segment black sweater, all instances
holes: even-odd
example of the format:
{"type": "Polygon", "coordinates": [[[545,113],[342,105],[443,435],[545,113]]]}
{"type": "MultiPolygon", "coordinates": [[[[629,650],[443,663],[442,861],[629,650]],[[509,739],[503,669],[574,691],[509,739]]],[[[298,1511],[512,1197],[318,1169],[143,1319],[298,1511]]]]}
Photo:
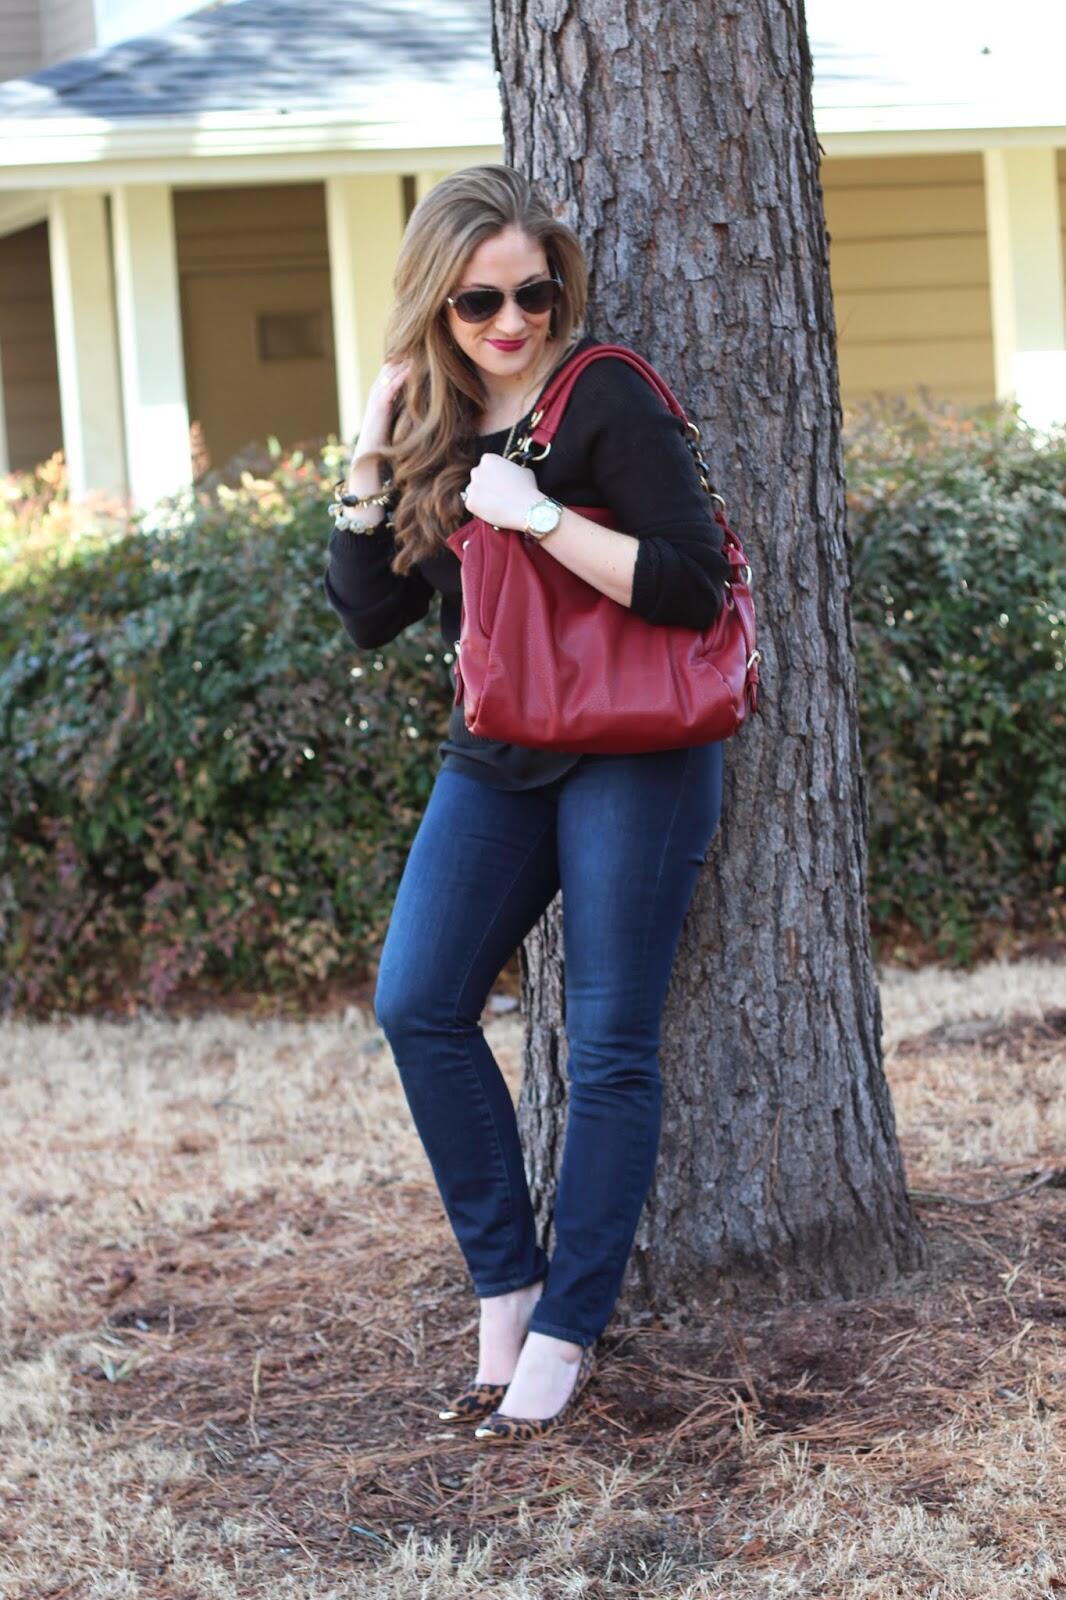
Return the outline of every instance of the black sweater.
{"type": "MultiPolygon", "coordinates": [[[[641,375],[618,358],[603,358],[587,367],[576,382],[549,456],[534,468],[540,490],[567,505],[609,506],[619,529],[639,539],[633,583],[632,610],[650,622],[707,629],[723,605],[729,563],[722,551],[722,534],[684,438],[684,429],[641,375]]],[[[375,535],[332,532],[324,590],[350,638],[360,649],[377,649],[427,613],[435,591],[441,594],[440,632],[449,648],[459,637],[461,610],[460,560],[446,546],[399,576],[388,567],[395,550],[391,522],[384,522],[375,535]]],[[[521,790],[551,781],[583,758],[580,754],[532,748],[485,739],[467,731],[461,703],[452,707],[447,736],[437,747],[444,767],[464,771],[496,787],[521,790]]],[[[503,449],[509,429],[477,437],[477,455],[503,449]]],[[[576,349],[599,342],[586,335],[576,349]]]]}

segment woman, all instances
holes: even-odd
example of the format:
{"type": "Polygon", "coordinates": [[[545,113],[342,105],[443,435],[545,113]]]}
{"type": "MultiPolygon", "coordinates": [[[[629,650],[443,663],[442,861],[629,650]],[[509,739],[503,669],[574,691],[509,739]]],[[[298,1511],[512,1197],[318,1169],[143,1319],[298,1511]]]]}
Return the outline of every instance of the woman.
{"type": "MultiPolygon", "coordinates": [[[[460,704],[453,709],[432,791],[406,861],[381,953],[374,1005],[480,1304],[479,1362],[473,1383],[439,1416],[481,1422],[475,1436],[502,1441],[540,1437],[571,1414],[593,1368],[593,1348],[615,1304],[655,1163],[660,1127],[659,1028],[679,932],[720,813],[722,744],[625,755],[578,754],[503,744],[469,734],[460,704]],[[537,1240],[512,1099],[480,1027],[481,1012],[501,969],[561,889],[570,1106],[554,1213],[556,1244],[551,1260],[537,1240]]],[[[472,513],[498,526],[502,538],[527,532],[581,578],[652,623],[709,628],[723,603],[729,562],[678,422],[640,374],[617,358],[601,357],[579,376],[550,454],[533,469],[510,458],[549,377],[574,351],[597,342],[583,332],[588,274],[579,241],[520,173],[488,164],[450,174],[421,199],[408,222],[396,270],[384,365],[371,387],[346,486],[361,501],[332,535],[325,592],[357,647],[377,649],[423,615],[439,591],[442,638],[454,647],[460,624],[460,563],[443,540],[472,513]],[[582,517],[574,505],[612,507],[618,532],[582,517]]]]}

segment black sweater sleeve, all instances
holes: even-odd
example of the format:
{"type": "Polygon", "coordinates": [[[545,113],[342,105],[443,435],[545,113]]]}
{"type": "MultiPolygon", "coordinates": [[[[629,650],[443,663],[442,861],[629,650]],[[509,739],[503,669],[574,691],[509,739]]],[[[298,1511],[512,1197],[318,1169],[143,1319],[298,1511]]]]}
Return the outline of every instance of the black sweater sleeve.
{"type": "Polygon", "coordinates": [[[632,610],[650,622],[705,630],[713,624],[723,604],[731,566],[723,551],[723,535],[685,439],[684,427],[644,377],[620,358],[606,356],[590,364],[577,380],[569,405],[594,420],[588,447],[591,473],[602,504],[611,508],[618,528],[639,539],[633,583],[632,610]]]}
{"type": "Polygon", "coordinates": [[[324,585],[327,598],[338,615],[347,634],[360,649],[373,649],[388,643],[412,623],[426,616],[435,590],[418,571],[396,575],[389,566],[396,550],[390,516],[370,534],[358,534],[334,528],[330,536],[324,585]]]}

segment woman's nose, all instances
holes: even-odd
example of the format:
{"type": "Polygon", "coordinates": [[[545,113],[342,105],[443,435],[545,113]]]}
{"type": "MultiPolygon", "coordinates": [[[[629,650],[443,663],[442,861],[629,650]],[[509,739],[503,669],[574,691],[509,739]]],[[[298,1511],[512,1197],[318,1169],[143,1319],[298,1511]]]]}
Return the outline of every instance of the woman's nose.
{"type": "Polygon", "coordinates": [[[500,337],[512,338],[519,337],[526,332],[526,322],[524,314],[521,309],[513,299],[508,299],[498,314],[495,325],[498,330],[500,337]]]}

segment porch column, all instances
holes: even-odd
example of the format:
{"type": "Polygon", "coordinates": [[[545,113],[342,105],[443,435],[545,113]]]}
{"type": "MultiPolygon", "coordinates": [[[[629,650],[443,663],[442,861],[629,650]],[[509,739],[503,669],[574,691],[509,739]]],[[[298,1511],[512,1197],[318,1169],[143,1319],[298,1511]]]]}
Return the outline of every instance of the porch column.
{"type": "Polygon", "coordinates": [[[350,446],[362,421],[368,388],[384,361],[384,325],[393,300],[392,279],[404,224],[401,174],[330,176],[325,185],[332,310],[337,379],[340,439],[350,446]]]}
{"type": "Polygon", "coordinates": [[[119,344],[124,407],[128,479],[135,504],[143,508],[191,481],[192,472],[181,326],[175,233],[169,185],[137,185],[117,187],[112,193],[112,221],[119,344]]]}
{"type": "Polygon", "coordinates": [[[121,388],[119,374],[110,247],[104,194],[73,190],[53,194],[48,209],[48,235],[63,441],[71,494],[77,497],[96,490],[124,496],[127,490],[121,388]]]}
{"type": "Polygon", "coordinates": [[[1017,396],[1024,419],[1041,430],[1066,419],[1066,312],[1055,149],[1048,146],[985,149],[984,167],[996,390],[999,399],[1017,396]]]}

